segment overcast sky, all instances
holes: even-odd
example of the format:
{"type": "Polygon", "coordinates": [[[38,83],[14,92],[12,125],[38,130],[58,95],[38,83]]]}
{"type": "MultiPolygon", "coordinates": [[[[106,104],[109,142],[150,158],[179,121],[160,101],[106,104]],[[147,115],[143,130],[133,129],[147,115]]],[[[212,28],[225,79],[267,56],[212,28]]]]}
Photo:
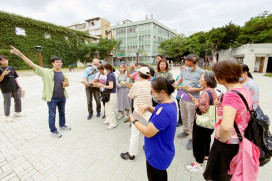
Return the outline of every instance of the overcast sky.
{"type": "Polygon", "coordinates": [[[72,25],[74,23],[83,23],[84,20],[96,17],[102,17],[110,21],[112,26],[126,19],[134,21],[144,20],[146,14],[153,14],[154,18],[172,29],[177,29],[178,33],[183,33],[187,36],[199,31],[207,31],[214,27],[218,27],[227,24],[231,21],[236,24],[242,25],[252,17],[254,17],[266,10],[268,10],[271,14],[272,4],[272,0],[189,0],[115,0],[111,1],[103,0],[0,0],[0,10],[25,16],[59,25],[66,26],[72,25]]]}

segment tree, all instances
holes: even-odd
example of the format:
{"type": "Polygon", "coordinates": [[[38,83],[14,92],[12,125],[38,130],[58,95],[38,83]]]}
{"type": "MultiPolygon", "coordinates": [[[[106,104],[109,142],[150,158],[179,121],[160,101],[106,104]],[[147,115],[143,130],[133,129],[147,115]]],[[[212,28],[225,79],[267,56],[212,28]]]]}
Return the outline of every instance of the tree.
{"type": "Polygon", "coordinates": [[[186,38],[182,36],[176,36],[172,37],[168,40],[162,41],[159,47],[163,52],[165,52],[169,58],[173,58],[177,60],[180,60],[181,58],[181,56],[183,56],[185,51],[184,48],[184,46],[186,42],[186,38]]]}
{"type": "Polygon", "coordinates": [[[241,44],[252,43],[271,43],[272,41],[272,14],[268,14],[270,13],[268,11],[264,11],[264,12],[256,17],[251,18],[250,20],[246,22],[244,26],[241,28],[241,32],[238,39],[241,44]]]}

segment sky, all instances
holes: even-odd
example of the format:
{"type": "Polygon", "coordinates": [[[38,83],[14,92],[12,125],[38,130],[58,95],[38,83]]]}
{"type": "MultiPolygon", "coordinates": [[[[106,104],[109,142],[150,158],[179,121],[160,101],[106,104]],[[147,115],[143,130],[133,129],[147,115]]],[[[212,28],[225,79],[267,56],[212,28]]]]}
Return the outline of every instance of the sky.
{"type": "Polygon", "coordinates": [[[220,27],[225,25],[232,21],[235,24],[243,26],[245,22],[265,11],[272,13],[272,0],[115,0],[111,1],[107,0],[38,0],[0,0],[0,10],[3,11],[20,15],[64,26],[68,26],[77,23],[83,23],[85,20],[96,17],[101,17],[110,21],[112,26],[126,19],[133,21],[139,21],[144,19],[147,14],[149,18],[152,13],[155,19],[172,29],[176,29],[178,33],[182,33],[187,36],[200,31],[208,31],[214,27],[220,27]]]}

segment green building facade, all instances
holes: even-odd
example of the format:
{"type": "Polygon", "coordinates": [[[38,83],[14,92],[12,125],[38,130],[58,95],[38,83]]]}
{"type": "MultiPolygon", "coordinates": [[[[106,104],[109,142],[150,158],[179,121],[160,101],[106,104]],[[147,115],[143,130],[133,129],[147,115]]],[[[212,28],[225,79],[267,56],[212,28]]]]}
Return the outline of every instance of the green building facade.
{"type": "Polygon", "coordinates": [[[123,51],[121,52],[116,52],[115,59],[120,59],[124,61],[133,62],[135,63],[137,60],[136,52],[139,52],[139,61],[143,61],[147,63],[155,63],[155,58],[157,54],[159,54],[158,50],[161,42],[169,39],[177,34],[176,31],[169,28],[156,20],[152,18],[153,19],[147,19],[140,21],[134,22],[127,20],[123,21],[123,24],[111,27],[112,33],[113,31],[113,36],[115,40],[121,40],[122,42],[120,49],[123,51]]]}

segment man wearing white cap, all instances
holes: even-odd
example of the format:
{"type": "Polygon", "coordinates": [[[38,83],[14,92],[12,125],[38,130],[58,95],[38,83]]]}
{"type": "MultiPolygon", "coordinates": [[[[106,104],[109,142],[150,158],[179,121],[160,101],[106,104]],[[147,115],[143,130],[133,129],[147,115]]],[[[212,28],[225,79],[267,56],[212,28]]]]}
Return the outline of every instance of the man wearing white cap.
{"type": "MultiPolygon", "coordinates": [[[[144,105],[148,105],[152,106],[151,85],[151,81],[149,81],[150,76],[150,72],[149,68],[145,67],[141,67],[138,73],[139,81],[135,82],[130,90],[129,94],[128,95],[132,100],[133,98],[133,106],[135,111],[137,111],[139,106],[144,105]]],[[[125,153],[121,153],[121,158],[126,159],[124,160],[129,160],[133,161],[138,152],[138,144],[139,130],[132,123],[131,127],[131,131],[130,144],[129,151],[125,153]]],[[[143,115],[147,120],[148,122],[148,118],[147,115],[143,115]]]]}

